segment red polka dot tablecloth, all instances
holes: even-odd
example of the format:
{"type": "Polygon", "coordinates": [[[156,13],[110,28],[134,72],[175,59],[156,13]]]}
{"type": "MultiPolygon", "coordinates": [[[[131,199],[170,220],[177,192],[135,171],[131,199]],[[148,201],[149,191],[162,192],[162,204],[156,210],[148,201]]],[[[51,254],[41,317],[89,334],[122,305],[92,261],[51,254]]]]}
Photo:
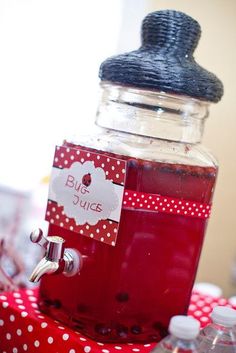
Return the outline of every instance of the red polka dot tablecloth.
{"type": "MultiPolygon", "coordinates": [[[[91,352],[98,353],[118,353],[119,351],[125,353],[149,352],[157,343],[139,344],[105,344],[93,341],[79,333],[74,331],[49,317],[43,314],[38,310],[37,299],[38,291],[28,289],[0,294],[0,353],[22,353],[26,352],[35,353],[87,353],[91,352]]],[[[209,323],[209,315],[215,305],[226,305],[230,306],[226,299],[222,298],[215,298],[208,296],[204,296],[193,292],[188,314],[199,320],[202,327],[209,323]]]]}

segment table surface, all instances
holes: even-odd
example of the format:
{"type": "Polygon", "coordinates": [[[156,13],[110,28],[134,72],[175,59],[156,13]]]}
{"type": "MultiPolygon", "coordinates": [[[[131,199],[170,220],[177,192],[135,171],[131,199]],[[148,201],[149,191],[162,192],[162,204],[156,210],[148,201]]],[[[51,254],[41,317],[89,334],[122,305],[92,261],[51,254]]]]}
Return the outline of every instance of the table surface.
{"type": "MultiPolygon", "coordinates": [[[[23,352],[38,353],[76,353],[83,352],[87,353],[91,352],[98,353],[114,353],[120,351],[124,353],[144,352],[149,352],[157,343],[138,344],[134,343],[122,344],[107,344],[94,341],[78,332],[74,331],[55,320],[41,313],[38,308],[37,301],[38,290],[27,289],[6,293],[0,294],[0,353],[19,353],[23,352]]],[[[209,315],[215,305],[224,305],[231,306],[225,298],[216,298],[199,294],[194,292],[191,298],[188,315],[200,320],[201,328],[210,322],[209,315]]]]}

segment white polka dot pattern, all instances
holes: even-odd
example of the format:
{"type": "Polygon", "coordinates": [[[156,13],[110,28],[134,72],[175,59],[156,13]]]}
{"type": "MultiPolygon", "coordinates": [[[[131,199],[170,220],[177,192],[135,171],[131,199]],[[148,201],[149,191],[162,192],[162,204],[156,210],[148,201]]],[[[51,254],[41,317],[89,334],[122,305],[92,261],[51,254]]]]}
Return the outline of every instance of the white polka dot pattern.
{"type": "Polygon", "coordinates": [[[154,194],[144,193],[125,189],[123,200],[123,208],[127,208],[144,210],[167,213],[169,214],[181,216],[195,217],[205,219],[209,218],[211,209],[211,204],[203,204],[198,202],[180,199],[154,194]]]}
{"type": "Polygon", "coordinates": [[[210,314],[211,314],[213,308],[218,305],[222,305],[231,306],[225,298],[221,298],[203,295],[195,291],[194,291],[191,297],[191,302],[189,306],[189,309],[188,314],[193,317],[199,320],[201,324],[202,328],[203,327],[211,322],[210,318],[210,314]]]}
{"type": "MultiPolygon", "coordinates": [[[[53,353],[57,352],[64,353],[91,353],[117,353],[118,351],[125,353],[149,353],[157,343],[139,344],[132,343],[126,344],[109,344],[93,341],[79,333],[74,331],[67,327],[62,326],[59,322],[50,318],[45,315],[38,315],[32,306],[32,298],[29,297],[34,295],[37,305],[37,289],[28,293],[24,290],[19,291],[9,293],[0,298],[0,304],[6,301],[9,305],[1,311],[0,327],[1,341],[1,352],[10,352],[17,353],[22,351],[29,352],[44,352],[53,353]],[[20,297],[14,295],[19,293],[22,299],[25,308],[24,312],[28,315],[22,315],[22,311],[19,307],[15,299],[20,297]]],[[[225,305],[230,306],[228,302],[225,298],[216,298],[208,296],[204,296],[194,291],[192,295],[188,313],[191,316],[199,320],[202,328],[209,323],[209,316],[214,306],[219,305],[225,305]]]]}
{"type": "Polygon", "coordinates": [[[64,227],[72,231],[105,243],[114,246],[116,241],[118,230],[118,225],[116,222],[104,220],[99,221],[96,226],[93,226],[86,224],[82,226],[76,224],[75,220],[66,216],[62,214],[63,210],[63,206],[59,206],[54,202],[48,202],[47,209],[50,213],[49,219],[46,215],[46,220],[53,224],[60,226],[60,223],[63,223],[64,227]],[[59,219],[52,218],[53,214],[52,208],[54,208],[59,216],[59,219]]]}
{"type": "Polygon", "coordinates": [[[108,179],[113,181],[115,183],[120,184],[124,184],[124,177],[126,169],[126,161],[115,158],[108,156],[104,153],[100,152],[99,154],[91,151],[85,150],[85,147],[75,146],[68,148],[64,146],[57,146],[56,149],[54,159],[54,166],[58,168],[68,168],[76,161],[83,163],[86,161],[93,161],[95,166],[96,167],[100,167],[104,169],[107,173],[108,179]]]}

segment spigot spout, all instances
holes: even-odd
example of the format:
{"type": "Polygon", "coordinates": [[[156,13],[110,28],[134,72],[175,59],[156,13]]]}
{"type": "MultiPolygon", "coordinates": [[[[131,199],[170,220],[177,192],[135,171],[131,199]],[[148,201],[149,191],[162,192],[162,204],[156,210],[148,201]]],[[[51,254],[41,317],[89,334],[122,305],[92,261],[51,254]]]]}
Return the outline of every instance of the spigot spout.
{"type": "Polygon", "coordinates": [[[44,274],[51,274],[55,272],[59,269],[59,263],[48,260],[44,257],[37,265],[33,271],[29,278],[30,281],[35,283],[39,281],[44,274]]]}
{"type": "Polygon", "coordinates": [[[64,244],[65,240],[58,236],[52,236],[44,237],[43,233],[39,228],[31,233],[30,238],[33,243],[37,243],[46,250],[44,258],[38,263],[34,270],[29,278],[30,282],[38,282],[44,274],[61,273],[68,277],[76,275],[80,271],[82,264],[82,256],[77,250],[69,248],[64,248],[64,244]]]}

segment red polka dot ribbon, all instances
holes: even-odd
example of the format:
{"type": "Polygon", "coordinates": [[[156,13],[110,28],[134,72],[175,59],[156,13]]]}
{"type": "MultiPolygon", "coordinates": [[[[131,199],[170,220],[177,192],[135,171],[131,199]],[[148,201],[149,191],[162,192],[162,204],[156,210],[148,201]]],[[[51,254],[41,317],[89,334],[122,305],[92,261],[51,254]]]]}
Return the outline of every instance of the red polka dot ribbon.
{"type": "Polygon", "coordinates": [[[205,219],[209,218],[211,209],[211,205],[192,201],[175,198],[164,196],[157,194],[144,193],[126,189],[124,193],[123,204],[123,208],[137,209],[144,210],[160,212],[176,215],[194,217],[205,219]]]}
{"type": "MultiPolygon", "coordinates": [[[[179,216],[185,216],[206,219],[210,216],[211,205],[192,201],[174,198],[157,194],[152,194],[125,189],[126,165],[126,161],[85,149],[80,146],[75,147],[67,146],[57,146],[55,152],[52,177],[49,189],[49,198],[46,213],[46,220],[55,225],[83,235],[105,243],[109,245],[115,246],[118,232],[121,209],[133,209],[166,213],[179,216]],[[79,162],[83,166],[87,162],[92,162],[94,168],[102,169],[105,173],[105,179],[111,181],[118,197],[118,201],[117,212],[111,212],[108,219],[102,217],[96,222],[91,222],[87,219],[80,223],[65,210],[65,201],[61,204],[53,192],[52,182],[58,174],[72,169],[75,162],[79,162]]],[[[80,185],[86,185],[83,187],[90,187],[91,181],[91,175],[87,172],[80,181],[80,185]]],[[[76,192],[73,191],[77,198],[76,200],[80,198],[78,186],[76,183],[76,192]]],[[[91,201],[85,200],[88,207],[93,201],[92,197],[91,201]]],[[[66,198],[66,202],[72,203],[72,199],[66,198]]],[[[60,195],[63,190],[59,187],[60,195]]]]}

